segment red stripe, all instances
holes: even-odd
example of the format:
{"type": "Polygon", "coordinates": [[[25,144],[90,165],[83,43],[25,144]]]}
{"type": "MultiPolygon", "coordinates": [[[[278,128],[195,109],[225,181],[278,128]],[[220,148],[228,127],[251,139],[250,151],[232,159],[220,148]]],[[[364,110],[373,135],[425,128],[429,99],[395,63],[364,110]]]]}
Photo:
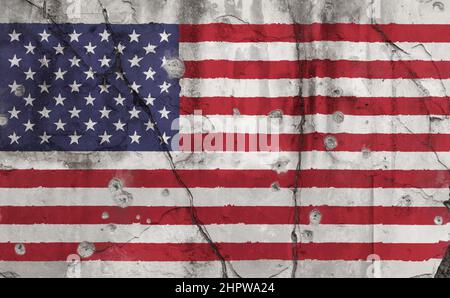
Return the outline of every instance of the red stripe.
{"type": "MultiPolygon", "coordinates": [[[[126,187],[182,187],[171,170],[1,170],[0,175],[0,187],[7,188],[63,187],[70,188],[76,187],[91,188],[106,188],[111,180],[115,178],[122,179],[126,187]]],[[[305,170],[300,173],[299,187],[373,188],[447,188],[450,182],[450,172],[445,170],[395,170],[391,171],[377,170],[305,170]]],[[[218,187],[241,188],[268,188],[275,182],[279,182],[281,187],[292,187],[295,183],[297,175],[296,171],[289,171],[280,175],[270,170],[180,170],[176,171],[187,187],[218,187]]]]}
{"type": "MultiPolygon", "coordinates": [[[[191,225],[192,221],[189,207],[130,207],[125,209],[117,207],[101,207],[79,206],[61,207],[0,207],[0,225],[63,224],[100,224],[111,223],[123,225],[138,223],[145,225],[150,224],[146,221],[150,219],[152,225],[191,225]],[[110,215],[106,220],[101,217],[105,211],[110,215]]],[[[300,215],[300,224],[309,224],[309,214],[314,210],[318,210],[322,215],[321,224],[354,224],[415,225],[434,225],[435,216],[442,216],[444,225],[450,222],[450,214],[446,208],[432,207],[334,207],[324,206],[316,207],[311,206],[299,208],[300,215]]],[[[207,225],[219,224],[294,224],[294,207],[258,206],[246,207],[224,206],[222,207],[196,207],[197,214],[202,223],[207,225]]]]}
{"type": "Polygon", "coordinates": [[[191,25],[186,24],[180,25],[180,42],[198,42],[213,41],[217,42],[221,41],[226,42],[296,42],[329,41],[372,42],[384,42],[388,40],[394,42],[450,42],[450,25],[422,24],[387,24],[383,25],[359,24],[329,24],[317,23],[308,25],[274,24],[249,25],[245,24],[213,24],[191,25]]]}
{"type": "MultiPolygon", "coordinates": [[[[367,260],[368,256],[375,254],[380,256],[381,260],[418,261],[426,261],[432,259],[442,259],[450,242],[443,242],[430,244],[396,244],[374,243],[310,243],[298,244],[299,260],[321,260],[328,261],[339,260],[348,261],[367,260]]],[[[117,243],[113,244],[103,243],[95,243],[97,252],[87,261],[216,261],[217,258],[208,244],[183,243],[145,244],[130,243],[124,244],[117,243]]],[[[218,248],[224,257],[229,261],[252,260],[292,260],[292,243],[217,243],[218,248]]],[[[69,256],[77,253],[78,243],[50,243],[26,244],[26,254],[22,256],[16,255],[14,251],[15,244],[3,243],[0,247],[0,261],[66,261],[69,256]]]]}
{"type": "Polygon", "coordinates": [[[365,116],[388,115],[448,115],[450,112],[450,102],[448,98],[442,97],[404,98],[372,98],[350,97],[327,97],[317,96],[303,98],[301,102],[299,98],[293,97],[265,98],[258,97],[252,98],[218,97],[206,97],[198,98],[182,97],[180,104],[180,113],[183,115],[189,115],[194,114],[194,111],[201,111],[203,115],[232,115],[237,111],[242,115],[267,115],[275,110],[281,110],[284,115],[301,115],[304,110],[306,114],[332,114],[339,111],[346,115],[365,116]],[[300,108],[303,101],[304,109],[300,108]]]}
{"type": "Polygon", "coordinates": [[[327,136],[332,136],[336,138],[338,145],[334,152],[360,152],[367,150],[376,152],[383,151],[408,152],[446,152],[450,151],[450,135],[446,134],[329,134],[312,133],[304,135],[295,134],[286,134],[278,135],[278,147],[272,146],[271,136],[262,134],[186,134],[181,136],[180,147],[182,151],[196,151],[198,152],[205,151],[205,142],[215,144],[216,141],[207,141],[222,139],[222,145],[216,147],[218,151],[229,152],[260,152],[277,151],[286,152],[309,151],[327,151],[325,146],[324,141],[327,136]],[[190,138],[191,142],[185,141],[190,138]],[[256,144],[252,147],[250,144],[256,144]]]}
{"type": "Polygon", "coordinates": [[[300,61],[239,61],[217,60],[206,60],[202,61],[185,61],[186,69],[185,78],[219,78],[242,79],[289,79],[302,78],[306,79],[315,78],[356,78],[379,79],[412,79],[421,78],[444,79],[450,78],[450,61],[354,61],[340,60],[336,61],[324,60],[300,61]]]}

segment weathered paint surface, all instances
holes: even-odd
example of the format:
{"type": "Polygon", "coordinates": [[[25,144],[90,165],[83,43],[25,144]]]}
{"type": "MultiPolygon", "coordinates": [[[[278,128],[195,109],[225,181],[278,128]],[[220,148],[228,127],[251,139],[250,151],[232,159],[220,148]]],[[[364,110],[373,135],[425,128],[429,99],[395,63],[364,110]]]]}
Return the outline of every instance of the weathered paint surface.
{"type": "MultiPolygon", "coordinates": [[[[109,22],[118,24],[159,22],[166,23],[203,23],[218,22],[238,24],[289,23],[309,24],[317,22],[328,23],[372,23],[375,19],[378,24],[397,23],[431,23],[450,24],[450,1],[413,0],[381,1],[382,5],[376,8],[374,19],[373,1],[355,0],[324,1],[320,0],[197,0],[117,0],[81,1],[81,7],[74,7],[72,2],[60,0],[0,0],[1,8],[0,23],[27,22],[49,22],[50,18],[58,22],[92,23],[105,22],[105,10],[109,22]]],[[[85,277],[130,277],[180,277],[223,276],[223,264],[215,263],[193,262],[182,267],[168,262],[164,268],[156,264],[134,262],[110,263],[83,262],[81,270],[85,277]]],[[[339,261],[329,262],[324,266],[319,262],[298,262],[297,277],[365,277],[372,264],[370,259],[367,263],[357,262],[344,270],[339,261]]],[[[43,263],[17,263],[0,263],[1,277],[66,277],[69,267],[66,262],[43,263]]],[[[350,167],[385,168],[398,164],[399,155],[379,156],[361,147],[364,158],[356,159],[352,156],[341,155],[318,157],[319,165],[329,168],[346,166],[350,167]]],[[[264,261],[259,263],[229,262],[225,265],[232,269],[230,275],[237,274],[246,277],[291,277],[291,262],[281,261],[264,261]]],[[[50,157],[51,162],[67,169],[92,168],[123,163],[123,156],[115,153],[108,161],[103,160],[96,154],[74,154],[62,159],[56,154],[50,157]]],[[[428,271],[424,272],[421,266],[416,267],[394,262],[382,263],[380,270],[387,276],[421,276],[448,275],[448,255],[438,271],[440,260],[429,261],[428,271]]],[[[259,166],[282,174],[288,167],[294,169],[300,159],[310,158],[305,164],[314,163],[314,158],[293,154],[283,157],[264,157],[259,166]]],[[[105,196],[111,196],[120,207],[128,208],[134,198],[119,181],[111,181],[105,196]]],[[[27,162],[36,165],[42,158],[39,154],[27,161],[20,161],[11,153],[0,160],[0,168],[11,170],[30,166],[27,162]]],[[[448,155],[432,152],[426,162],[428,168],[447,169],[450,162],[448,155]]],[[[197,155],[175,157],[175,163],[181,167],[202,167],[206,157],[197,155]]],[[[408,51],[412,58],[438,54],[415,43],[408,51]]],[[[95,249],[90,243],[82,242],[78,251],[81,257],[91,256],[95,249]]],[[[324,141],[326,148],[331,151],[336,148],[338,140],[330,135],[324,141]]],[[[143,236],[150,228],[136,228],[128,239],[143,236]]],[[[441,119],[429,118],[429,129],[439,129],[441,119]]],[[[308,240],[316,236],[312,231],[306,230],[297,237],[308,240]]],[[[320,225],[321,214],[312,212],[310,220],[316,225],[320,225]]],[[[386,54],[395,58],[397,48],[393,45],[386,48],[386,54]]],[[[346,121],[344,113],[336,113],[332,118],[339,123],[346,121]]],[[[180,76],[182,66],[175,64],[173,68],[174,76],[180,76]]],[[[16,254],[26,254],[26,247],[20,245],[16,247],[16,254]]],[[[105,228],[109,233],[114,233],[118,227],[110,225],[105,228]]],[[[194,242],[206,236],[200,234],[192,235],[194,242]]],[[[284,117],[277,111],[272,111],[272,117],[284,117]]],[[[404,200],[405,194],[398,194],[394,199],[404,200]]],[[[272,185],[276,192],[280,187],[275,181],[272,185]]],[[[424,92],[423,86],[417,84],[418,92],[424,92]]],[[[8,119],[0,114],[0,124],[8,119]]],[[[421,160],[417,160],[417,167],[421,168],[421,160]]],[[[108,218],[110,214],[104,213],[103,217],[108,218]]],[[[256,159],[252,167],[258,166],[256,159]]],[[[332,90],[336,86],[327,86],[332,90]]],[[[217,160],[218,165],[224,161],[217,160]]],[[[136,167],[140,164],[129,164],[136,167]]]]}

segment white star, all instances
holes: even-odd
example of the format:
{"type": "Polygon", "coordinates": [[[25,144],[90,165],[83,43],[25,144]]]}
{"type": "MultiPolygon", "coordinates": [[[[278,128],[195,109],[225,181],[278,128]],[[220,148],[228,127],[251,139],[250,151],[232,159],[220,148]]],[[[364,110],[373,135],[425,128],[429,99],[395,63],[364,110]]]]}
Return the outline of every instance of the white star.
{"type": "Polygon", "coordinates": [[[152,106],[154,105],[154,101],[157,99],[151,96],[153,95],[149,94],[150,95],[146,98],[144,98],[146,102],[146,104],[152,106]]]}
{"type": "Polygon", "coordinates": [[[72,34],[69,34],[70,38],[70,42],[75,42],[73,41],[79,42],[79,38],[82,34],[81,33],[77,33],[75,29],[72,34]]]}
{"type": "Polygon", "coordinates": [[[103,58],[98,60],[100,63],[101,61],[101,67],[107,67],[111,66],[109,64],[111,60],[112,59],[108,59],[105,54],[103,57],[103,58]]]}
{"type": "Polygon", "coordinates": [[[171,137],[167,136],[165,132],[164,133],[162,137],[159,137],[161,141],[161,144],[166,144],[166,145],[170,144],[167,142],[169,141],[171,137]]]}
{"type": "Polygon", "coordinates": [[[105,107],[107,106],[104,106],[103,110],[98,111],[101,113],[101,119],[105,118],[109,119],[109,115],[112,111],[113,110],[109,110],[105,107]]]}
{"type": "Polygon", "coordinates": [[[54,123],[56,126],[56,131],[60,130],[65,131],[65,128],[66,124],[65,122],[64,124],[60,118],[58,122],[54,123]]]}
{"type": "Polygon", "coordinates": [[[168,61],[166,57],[164,55],[162,59],[162,63],[161,67],[164,67],[167,63],[168,61]]]}
{"type": "Polygon", "coordinates": [[[131,93],[133,93],[133,91],[137,93],[139,93],[139,88],[141,88],[141,85],[137,85],[136,82],[132,82],[134,83],[128,87],[131,89],[131,93]]]}
{"type": "Polygon", "coordinates": [[[136,54],[133,59],[129,59],[128,61],[130,62],[131,66],[131,68],[136,67],[140,67],[140,62],[141,60],[142,62],[143,58],[139,58],[136,54]]]}
{"type": "Polygon", "coordinates": [[[169,89],[172,85],[171,84],[164,81],[163,85],[161,85],[159,86],[161,90],[161,93],[165,93],[163,92],[169,93],[169,89]]]}
{"type": "Polygon", "coordinates": [[[155,128],[155,124],[151,121],[149,119],[148,123],[144,124],[146,125],[146,131],[153,130],[154,132],[155,128]]]}
{"type": "Polygon", "coordinates": [[[47,92],[45,93],[50,93],[49,89],[51,86],[52,85],[47,85],[47,84],[45,80],[42,85],[39,85],[39,87],[41,90],[40,92],[42,93],[47,92]]]}
{"type": "Polygon", "coordinates": [[[139,38],[141,35],[136,33],[135,29],[134,31],[133,29],[133,33],[129,35],[130,39],[130,42],[139,42],[139,38]]]}
{"type": "Polygon", "coordinates": [[[26,80],[34,80],[34,76],[36,73],[35,71],[34,73],[31,69],[31,66],[27,72],[24,72],[24,73],[26,76],[26,80]]]}
{"type": "Polygon", "coordinates": [[[32,128],[36,125],[30,122],[32,121],[28,120],[28,122],[23,124],[25,127],[25,132],[29,131],[29,130],[33,131],[34,129],[32,128]]]}
{"type": "Polygon", "coordinates": [[[105,144],[103,143],[107,143],[110,144],[110,140],[112,136],[113,135],[108,135],[106,131],[105,131],[103,135],[99,136],[101,139],[100,145],[105,144]]]}
{"type": "Polygon", "coordinates": [[[74,118],[80,118],[79,113],[80,115],[81,110],[77,110],[75,106],[71,111],[68,112],[71,114],[71,119],[74,118]]]}
{"type": "Polygon", "coordinates": [[[116,131],[125,131],[124,128],[126,125],[124,122],[123,124],[119,118],[119,121],[113,124],[116,128],[116,131]]]}
{"type": "Polygon", "coordinates": [[[31,94],[29,94],[28,97],[24,98],[25,102],[26,102],[25,106],[33,106],[33,102],[35,101],[35,98],[33,98],[32,99],[31,94]]]}
{"type": "Polygon", "coordinates": [[[19,144],[19,142],[18,142],[21,137],[22,136],[18,136],[15,132],[13,134],[9,136],[10,140],[11,140],[10,145],[15,144],[13,143],[19,144]]]}
{"type": "Polygon", "coordinates": [[[166,118],[164,119],[169,119],[169,115],[171,112],[167,110],[165,106],[164,106],[163,110],[160,110],[159,112],[161,115],[161,119],[166,118]]]}
{"type": "Polygon", "coordinates": [[[126,46],[123,45],[119,42],[118,46],[115,48],[117,52],[118,53],[122,55],[124,54],[124,50],[126,49],[126,46]]]}
{"type": "Polygon", "coordinates": [[[79,63],[81,62],[81,59],[79,59],[75,56],[71,59],[68,60],[71,62],[71,67],[77,66],[75,67],[80,67],[79,63]]]}
{"type": "Polygon", "coordinates": [[[113,99],[116,101],[116,105],[119,106],[119,105],[124,106],[124,104],[125,98],[121,96],[123,95],[119,94],[118,96],[113,99]]]}
{"type": "Polygon", "coordinates": [[[155,71],[150,67],[148,71],[143,73],[146,75],[146,80],[152,79],[153,80],[154,80],[154,76],[156,73],[157,72],[153,72],[155,71]]]}
{"type": "Polygon", "coordinates": [[[78,84],[75,80],[74,83],[68,86],[71,88],[71,92],[74,93],[80,92],[80,88],[82,85],[83,84],[78,84]]]}
{"type": "Polygon", "coordinates": [[[51,35],[52,34],[48,34],[45,29],[43,32],[44,33],[39,33],[39,34],[41,37],[41,42],[45,41],[44,40],[48,42],[49,41],[48,39],[51,35]]]}
{"type": "Polygon", "coordinates": [[[48,136],[46,132],[43,132],[45,133],[41,136],[39,136],[41,140],[41,144],[40,142],[41,145],[45,143],[49,143],[49,139],[52,137],[49,135],[48,136]]]}
{"type": "Polygon", "coordinates": [[[90,53],[95,55],[95,50],[97,47],[98,46],[93,46],[91,42],[89,42],[89,45],[85,46],[86,50],[87,55],[88,54],[90,53]]]}
{"type": "Polygon", "coordinates": [[[54,73],[56,77],[55,80],[56,80],[60,79],[64,81],[64,75],[68,72],[66,71],[63,72],[60,67],[57,72],[54,73]]]}
{"type": "Polygon", "coordinates": [[[159,34],[161,37],[161,42],[160,40],[161,44],[163,41],[168,42],[169,42],[169,37],[173,34],[170,34],[166,33],[165,29],[164,32],[159,34]]]}
{"type": "Polygon", "coordinates": [[[116,80],[125,80],[124,75],[126,74],[123,72],[119,71],[117,72],[116,73],[116,80]]]}
{"type": "Polygon", "coordinates": [[[41,64],[40,68],[41,66],[41,68],[45,66],[45,67],[49,68],[49,64],[51,61],[49,58],[48,60],[45,54],[43,58],[38,60],[41,64]]]}
{"type": "Polygon", "coordinates": [[[24,46],[27,50],[26,54],[30,54],[28,53],[34,54],[34,50],[36,47],[31,44],[31,42],[29,42],[29,44],[26,46],[24,46]]]}
{"type": "Polygon", "coordinates": [[[132,111],[129,111],[130,117],[130,119],[136,118],[139,119],[139,114],[142,112],[138,110],[134,106],[132,111]]]}
{"type": "Polygon", "coordinates": [[[16,110],[16,109],[15,105],[11,111],[8,111],[11,116],[10,115],[10,119],[17,118],[15,119],[19,119],[19,116],[18,116],[21,112],[20,110],[16,110]]]}
{"type": "Polygon", "coordinates": [[[149,43],[147,47],[144,47],[144,51],[145,50],[147,55],[151,53],[156,53],[156,48],[158,47],[149,43]]]}
{"type": "Polygon", "coordinates": [[[59,97],[54,97],[54,99],[56,102],[56,106],[60,105],[63,106],[64,106],[64,101],[67,99],[63,97],[62,97],[60,93],[58,96],[59,97]]]}
{"type": "Polygon", "coordinates": [[[98,122],[93,122],[92,119],[89,119],[89,121],[84,123],[85,124],[87,128],[86,127],[86,131],[92,130],[95,131],[95,126],[97,123],[98,122]]]}
{"type": "Polygon", "coordinates": [[[137,131],[135,131],[134,135],[129,136],[131,139],[131,144],[135,143],[139,144],[140,143],[141,135],[140,137],[137,133],[137,131]]]}
{"type": "Polygon", "coordinates": [[[92,67],[89,67],[91,68],[87,71],[83,73],[85,73],[87,77],[86,76],[86,80],[90,79],[95,80],[95,77],[94,77],[96,73],[96,72],[93,71],[92,67]]]}
{"type": "Polygon", "coordinates": [[[99,33],[99,35],[100,35],[102,39],[101,38],[101,42],[105,41],[107,42],[109,41],[109,37],[112,35],[105,29],[103,33],[99,33]]]}
{"type": "Polygon", "coordinates": [[[56,55],[60,54],[63,55],[64,55],[64,51],[65,47],[63,47],[59,42],[57,47],[54,47],[55,51],[56,51],[56,55]]]}
{"type": "Polygon", "coordinates": [[[20,41],[20,38],[19,37],[23,34],[19,33],[17,33],[14,29],[13,32],[10,34],[9,35],[11,39],[10,42],[16,41],[20,41]]]}
{"type": "Polygon", "coordinates": [[[15,80],[12,85],[8,85],[11,90],[11,93],[16,93],[19,89],[20,87],[21,89],[22,85],[17,84],[15,80]]]}
{"type": "Polygon", "coordinates": [[[23,59],[18,59],[16,55],[13,55],[15,56],[11,59],[8,59],[11,64],[11,68],[15,66],[20,67],[20,61],[23,59]]]}
{"type": "Polygon", "coordinates": [[[86,102],[87,100],[86,105],[90,105],[94,106],[94,104],[95,98],[91,96],[91,93],[89,93],[89,96],[85,97],[86,102]]]}
{"type": "Polygon", "coordinates": [[[76,130],[73,135],[69,136],[70,138],[70,145],[75,144],[79,144],[79,139],[80,141],[81,136],[78,136],[76,130]]]}
{"type": "Polygon", "coordinates": [[[48,108],[44,107],[43,110],[42,110],[37,113],[41,114],[41,119],[45,118],[49,119],[47,118],[50,118],[50,113],[53,111],[46,109],[48,108]]]}
{"type": "Polygon", "coordinates": [[[103,84],[98,86],[100,89],[100,94],[105,93],[109,93],[109,91],[110,85],[107,85],[105,81],[103,84]]]}

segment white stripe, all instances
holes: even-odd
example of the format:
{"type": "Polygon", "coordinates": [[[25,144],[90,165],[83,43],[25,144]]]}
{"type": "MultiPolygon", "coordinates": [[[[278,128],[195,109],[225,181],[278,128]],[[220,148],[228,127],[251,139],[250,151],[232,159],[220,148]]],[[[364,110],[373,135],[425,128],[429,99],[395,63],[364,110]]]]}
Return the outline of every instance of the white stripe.
{"type": "MultiPolygon", "coordinates": [[[[89,153],[43,152],[30,152],[26,153],[8,152],[0,152],[0,160],[3,160],[3,167],[19,170],[27,169],[46,170],[82,169],[91,170],[114,170],[119,169],[138,170],[172,169],[164,153],[156,152],[93,152],[89,153]],[[88,160],[96,160],[96,163],[89,163],[88,160]],[[66,161],[70,155],[71,161],[66,161]]],[[[450,164],[450,152],[370,152],[367,156],[362,152],[337,152],[310,151],[302,153],[302,170],[315,169],[350,170],[447,170],[446,164],[450,164]]],[[[172,152],[176,168],[180,170],[214,170],[218,169],[229,170],[271,170],[281,173],[297,169],[299,154],[295,152],[194,152],[190,153],[172,152]]]]}
{"type": "MultiPolygon", "coordinates": [[[[378,116],[361,116],[345,115],[345,119],[343,123],[338,123],[333,115],[314,114],[316,115],[307,115],[304,125],[303,133],[313,133],[338,134],[342,133],[357,134],[446,134],[450,133],[450,118],[445,116],[424,115],[414,116],[407,115],[389,116],[384,115],[378,116]]],[[[229,133],[270,134],[299,134],[302,120],[301,116],[285,116],[281,119],[276,119],[265,116],[238,116],[210,115],[206,116],[192,115],[185,115],[180,117],[180,129],[182,134],[201,133],[229,133]]]]}
{"type": "Polygon", "coordinates": [[[393,46],[385,43],[346,42],[316,41],[318,42],[302,43],[298,44],[287,42],[234,43],[226,42],[210,42],[188,43],[180,43],[180,57],[184,60],[190,61],[211,60],[252,61],[296,61],[300,58],[301,60],[340,60],[363,61],[392,61],[405,60],[438,61],[442,60],[446,61],[450,60],[450,43],[421,43],[421,44],[406,42],[396,43],[396,45],[404,51],[393,52],[393,46]],[[298,49],[300,49],[300,57],[298,55],[298,49]]]}
{"type": "MultiPolygon", "coordinates": [[[[448,189],[389,189],[379,188],[369,189],[301,188],[299,194],[299,205],[304,206],[342,206],[347,207],[364,206],[369,207],[373,206],[400,207],[443,207],[443,202],[448,199],[448,189]]],[[[42,188],[28,189],[0,188],[0,206],[117,206],[109,189],[91,188],[42,188]]],[[[236,188],[192,188],[191,191],[194,197],[194,203],[196,207],[215,206],[293,206],[292,191],[288,189],[268,189],[236,188]]],[[[190,205],[186,191],[180,188],[126,188],[126,191],[132,194],[133,198],[132,206],[143,207],[175,206],[180,207],[186,207],[190,205]]]]}
{"type": "MultiPolygon", "coordinates": [[[[86,241],[90,242],[133,243],[205,243],[196,226],[189,225],[145,226],[137,225],[116,225],[113,230],[111,226],[101,225],[0,225],[0,242],[7,243],[76,243],[86,241]]],[[[320,243],[436,243],[449,240],[448,232],[450,224],[439,226],[362,225],[304,225],[300,227],[302,231],[308,230],[313,232],[313,243],[320,243]]],[[[251,242],[278,243],[291,243],[292,225],[262,225],[228,224],[226,225],[205,225],[214,242],[246,243],[251,242]]]]}
{"type": "MultiPolygon", "coordinates": [[[[208,278],[221,277],[221,263],[213,261],[209,262],[130,262],[122,261],[118,262],[104,261],[82,261],[80,270],[82,278],[161,278],[208,278]]],[[[304,278],[363,278],[372,277],[369,268],[373,265],[372,261],[302,261],[298,261],[297,277],[304,278]]],[[[15,272],[23,278],[60,278],[73,275],[68,274],[68,269],[72,267],[70,262],[4,262],[0,263],[0,272],[15,272]]],[[[256,261],[235,261],[229,262],[242,278],[267,278],[273,276],[280,278],[290,278],[292,270],[292,261],[272,260],[260,260],[256,261]]],[[[441,260],[435,259],[423,262],[387,261],[382,261],[375,263],[380,270],[381,277],[390,278],[409,278],[419,276],[434,277],[441,260]]]]}
{"type": "MultiPolygon", "coordinates": [[[[134,0],[131,4],[127,2],[119,2],[103,1],[103,5],[107,9],[110,22],[119,24],[136,23],[145,24],[150,22],[165,23],[209,23],[213,22],[250,23],[258,24],[269,23],[293,23],[293,17],[297,23],[313,23],[322,22],[345,23],[371,23],[370,1],[364,0],[356,0],[338,5],[330,4],[325,0],[290,2],[290,8],[285,2],[266,0],[232,2],[220,0],[210,0],[204,3],[187,2],[178,0],[167,0],[160,4],[151,3],[147,0],[134,0]]],[[[394,23],[418,24],[422,23],[435,24],[450,24],[450,17],[446,12],[435,9],[433,1],[389,0],[374,1],[374,7],[376,22],[385,24],[394,23]]],[[[43,16],[42,9],[36,9],[26,3],[21,5],[14,0],[8,0],[5,4],[7,13],[3,13],[0,17],[0,23],[27,23],[32,22],[48,23],[47,19],[43,16]]],[[[105,21],[101,8],[96,1],[84,1],[81,10],[81,18],[76,14],[68,14],[68,22],[101,23],[105,21]]],[[[67,11],[77,10],[73,3],[68,2],[61,5],[61,11],[56,11],[57,15],[65,15],[67,11]]],[[[440,0],[447,8],[450,4],[447,0],[440,0]]]]}
{"type": "Polygon", "coordinates": [[[371,97],[426,97],[430,96],[441,97],[446,97],[446,90],[450,90],[450,80],[420,79],[416,80],[404,79],[373,79],[351,78],[339,78],[335,79],[327,78],[318,78],[298,80],[294,79],[229,79],[219,78],[217,79],[183,79],[180,81],[181,87],[181,96],[194,97],[285,97],[298,96],[299,92],[303,96],[329,96],[333,97],[346,96],[371,97]]]}

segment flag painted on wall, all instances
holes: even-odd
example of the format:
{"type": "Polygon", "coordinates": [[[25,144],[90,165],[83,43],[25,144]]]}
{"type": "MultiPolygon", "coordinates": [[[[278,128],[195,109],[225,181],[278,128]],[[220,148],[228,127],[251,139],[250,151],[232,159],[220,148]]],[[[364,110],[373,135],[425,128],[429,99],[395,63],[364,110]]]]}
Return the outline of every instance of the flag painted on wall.
{"type": "Polygon", "coordinates": [[[273,276],[406,276],[434,270],[448,247],[449,214],[442,202],[448,198],[450,135],[448,89],[450,85],[450,25],[417,25],[303,24],[144,24],[140,25],[70,24],[11,24],[0,24],[0,157],[0,270],[37,267],[58,268],[77,255],[82,260],[82,276],[221,276],[223,259],[229,275],[266,277],[273,276]],[[172,73],[180,70],[180,61],[185,63],[182,79],[172,73]],[[410,51],[421,50],[418,60],[410,51]],[[293,243],[293,230],[298,240],[293,243]]]}

